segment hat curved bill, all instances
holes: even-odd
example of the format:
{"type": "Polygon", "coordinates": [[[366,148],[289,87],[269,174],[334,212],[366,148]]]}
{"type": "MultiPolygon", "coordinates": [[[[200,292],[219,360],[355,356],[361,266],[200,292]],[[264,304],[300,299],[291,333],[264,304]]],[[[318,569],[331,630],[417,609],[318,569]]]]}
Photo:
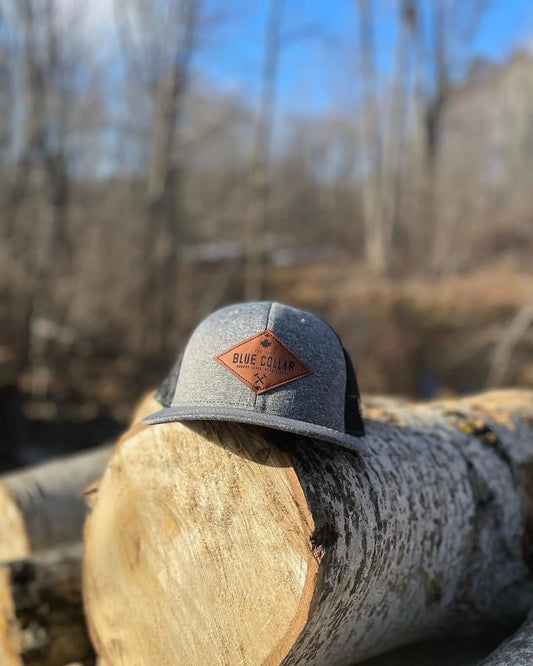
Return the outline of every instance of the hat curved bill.
{"type": "Polygon", "coordinates": [[[150,425],[182,421],[209,420],[230,421],[263,426],[334,443],[349,449],[360,451],[364,448],[361,443],[361,438],[344,433],[316,424],[265,413],[231,407],[197,406],[181,406],[177,407],[167,407],[144,418],[143,423],[150,425]]]}

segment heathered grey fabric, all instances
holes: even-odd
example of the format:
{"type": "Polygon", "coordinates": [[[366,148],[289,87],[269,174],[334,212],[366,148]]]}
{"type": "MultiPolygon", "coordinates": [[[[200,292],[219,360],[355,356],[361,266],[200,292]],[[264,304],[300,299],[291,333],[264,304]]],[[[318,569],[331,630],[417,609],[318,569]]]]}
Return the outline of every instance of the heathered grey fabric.
{"type": "Polygon", "coordinates": [[[176,386],[181,366],[183,355],[183,348],[179,354],[171,370],[158,389],[154,397],[162,405],[166,407],[170,406],[175,393],[176,386]]]}
{"type": "Polygon", "coordinates": [[[201,322],[191,336],[185,349],[175,393],[171,406],[190,405],[215,405],[254,409],[255,393],[213,359],[219,353],[266,328],[271,304],[262,302],[245,305],[230,306],[215,312],[201,322]]]}
{"type": "MultiPolygon", "coordinates": [[[[360,438],[345,434],[345,408],[346,364],[342,347],[334,331],[316,316],[280,303],[261,302],[235,305],[218,310],[202,321],[191,336],[184,351],[179,372],[173,372],[168,376],[176,379],[176,389],[168,407],[144,419],[144,423],[153,424],[173,421],[207,419],[253,423],[330,441],[352,448],[361,448],[360,438]],[[214,359],[216,355],[266,329],[270,330],[311,369],[313,373],[258,395],[214,359]]],[[[165,394],[169,395],[167,384],[165,394]]]]}
{"type": "Polygon", "coordinates": [[[257,396],[256,411],[282,416],[300,421],[305,421],[340,431],[344,431],[344,416],[346,369],[343,351],[338,339],[330,327],[317,317],[278,303],[273,302],[267,327],[276,335],[312,370],[313,374],[257,396]]]}

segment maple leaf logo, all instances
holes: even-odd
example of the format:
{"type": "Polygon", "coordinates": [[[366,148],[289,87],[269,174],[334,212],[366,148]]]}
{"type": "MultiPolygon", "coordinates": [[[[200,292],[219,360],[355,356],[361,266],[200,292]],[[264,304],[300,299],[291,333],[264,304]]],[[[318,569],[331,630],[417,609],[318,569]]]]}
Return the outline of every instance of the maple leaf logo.
{"type": "Polygon", "coordinates": [[[265,338],[264,340],[260,342],[261,346],[262,346],[265,348],[267,348],[271,346],[272,344],[269,340],[265,338]]]}

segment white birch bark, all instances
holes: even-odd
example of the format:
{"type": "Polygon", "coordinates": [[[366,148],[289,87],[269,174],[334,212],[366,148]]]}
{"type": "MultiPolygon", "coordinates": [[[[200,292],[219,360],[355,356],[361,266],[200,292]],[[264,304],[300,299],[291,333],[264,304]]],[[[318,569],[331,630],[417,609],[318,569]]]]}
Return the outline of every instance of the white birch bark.
{"type": "Polygon", "coordinates": [[[223,664],[350,665],[409,642],[519,624],[533,603],[533,591],[528,587],[533,456],[533,392],[490,393],[468,399],[420,406],[370,400],[365,409],[367,434],[359,452],[276,432],[223,423],[169,424],[139,428],[121,441],[105,473],[86,530],[84,581],[87,616],[98,652],[110,665],[223,664]],[[123,610],[135,606],[134,615],[123,610]]]}
{"type": "Polygon", "coordinates": [[[320,586],[316,586],[308,622],[282,664],[350,664],[406,643],[448,633],[456,636],[465,630],[486,629],[499,624],[514,625],[527,611],[533,599],[526,582],[529,574],[523,550],[529,499],[524,501],[528,486],[528,467],[533,459],[532,394],[520,394],[513,409],[511,396],[500,393],[501,409],[490,411],[491,397],[417,407],[401,406],[378,411],[377,417],[390,422],[367,421],[366,453],[356,456],[321,445],[316,449],[300,446],[293,462],[315,520],[316,529],[326,535],[328,558],[321,562],[322,578],[320,586]]]}

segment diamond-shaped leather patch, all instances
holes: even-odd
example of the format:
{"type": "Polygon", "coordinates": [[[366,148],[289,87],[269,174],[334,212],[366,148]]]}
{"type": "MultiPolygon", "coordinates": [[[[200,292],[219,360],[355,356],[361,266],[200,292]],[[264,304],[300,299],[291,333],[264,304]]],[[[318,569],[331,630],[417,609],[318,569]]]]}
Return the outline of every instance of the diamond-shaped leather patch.
{"type": "Polygon", "coordinates": [[[313,373],[272,331],[266,330],[240,342],[214,357],[214,359],[233,374],[256,393],[260,394],[313,373]]]}

